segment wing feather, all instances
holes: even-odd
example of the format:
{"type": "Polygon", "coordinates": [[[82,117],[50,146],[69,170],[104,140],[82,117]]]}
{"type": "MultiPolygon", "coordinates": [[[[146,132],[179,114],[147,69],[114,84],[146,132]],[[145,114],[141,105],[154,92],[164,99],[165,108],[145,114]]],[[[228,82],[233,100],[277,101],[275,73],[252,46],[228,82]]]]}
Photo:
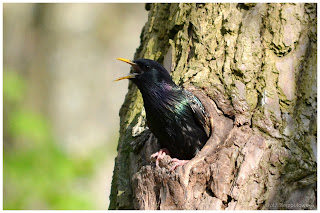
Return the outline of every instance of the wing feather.
{"type": "Polygon", "coordinates": [[[210,118],[208,114],[205,110],[204,106],[202,104],[199,99],[190,92],[185,90],[183,90],[183,94],[187,97],[189,104],[194,114],[194,117],[197,122],[202,126],[208,137],[210,136],[210,131],[211,127],[210,122],[210,118]]]}

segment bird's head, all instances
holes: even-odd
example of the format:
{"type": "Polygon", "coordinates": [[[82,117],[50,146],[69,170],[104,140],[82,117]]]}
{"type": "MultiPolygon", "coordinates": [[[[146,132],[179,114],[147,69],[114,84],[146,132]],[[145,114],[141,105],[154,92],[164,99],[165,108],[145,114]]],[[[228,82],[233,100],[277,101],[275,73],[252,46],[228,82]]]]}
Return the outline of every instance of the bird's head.
{"type": "Polygon", "coordinates": [[[114,81],[124,80],[122,79],[127,79],[132,80],[141,90],[141,87],[149,87],[159,85],[163,83],[164,82],[168,84],[174,84],[167,70],[159,63],[155,61],[148,59],[137,59],[133,61],[126,59],[120,58],[116,58],[119,60],[125,62],[129,64],[133,67],[133,73],[129,73],[129,74],[123,77],[117,79],[114,81]]]}

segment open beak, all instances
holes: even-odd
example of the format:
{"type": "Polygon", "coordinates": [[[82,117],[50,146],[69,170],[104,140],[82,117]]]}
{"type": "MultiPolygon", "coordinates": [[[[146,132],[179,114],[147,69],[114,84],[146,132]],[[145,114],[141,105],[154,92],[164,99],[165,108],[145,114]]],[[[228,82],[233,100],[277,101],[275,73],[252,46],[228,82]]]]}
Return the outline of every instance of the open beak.
{"type": "Polygon", "coordinates": [[[125,79],[129,79],[136,78],[134,77],[138,74],[137,73],[133,73],[131,74],[130,72],[129,74],[123,77],[121,77],[113,81],[119,81],[125,79]]]}
{"type": "MultiPolygon", "coordinates": [[[[129,74],[123,77],[121,77],[113,81],[119,81],[125,79],[130,79],[135,78],[136,75],[138,75],[138,73],[129,73],[129,74]]],[[[128,59],[120,58],[116,58],[119,60],[127,63],[131,65],[135,68],[137,67],[137,64],[133,62],[128,59]]]]}
{"type": "Polygon", "coordinates": [[[120,58],[118,58],[116,59],[127,63],[133,66],[136,66],[137,64],[133,62],[128,59],[120,58]]]}

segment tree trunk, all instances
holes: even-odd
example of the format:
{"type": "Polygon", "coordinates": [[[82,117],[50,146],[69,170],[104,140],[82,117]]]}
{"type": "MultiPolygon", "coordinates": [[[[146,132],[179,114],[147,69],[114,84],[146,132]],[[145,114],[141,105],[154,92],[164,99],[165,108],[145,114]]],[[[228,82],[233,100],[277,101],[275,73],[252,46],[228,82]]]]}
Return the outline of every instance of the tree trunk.
{"type": "Polygon", "coordinates": [[[120,135],[112,185],[110,209],[307,209],[316,209],[316,203],[317,103],[317,29],[316,4],[193,4],[146,4],[150,17],[141,34],[141,44],[136,53],[135,58],[146,58],[160,61],[171,72],[174,82],[192,92],[200,99],[213,119],[213,133],[204,148],[188,163],[171,173],[169,169],[170,157],[163,159],[158,168],[150,159],[150,154],[159,150],[159,144],[146,125],[142,97],[136,86],[130,83],[129,90],[120,112],[120,135]]]}

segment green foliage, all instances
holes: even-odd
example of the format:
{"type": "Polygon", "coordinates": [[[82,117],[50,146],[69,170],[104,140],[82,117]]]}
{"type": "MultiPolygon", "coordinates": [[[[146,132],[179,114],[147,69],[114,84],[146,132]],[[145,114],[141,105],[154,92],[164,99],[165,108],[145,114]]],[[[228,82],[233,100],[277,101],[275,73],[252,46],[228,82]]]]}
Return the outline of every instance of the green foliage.
{"type": "Polygon", "coordinates": [[[10,134],[17,136],[22,136],[28,138],[31,142],[40,143],[40,142],[49,140],[50,136],[50,132],[49,125],[45,119],[41,116],[33,112],[28,111],[21,109],[16,111],[15,112],[15,113],[10,116],[10,120],[8,121],[8,125],[7,127],[10,134]]]}
{"type": "Polygon", "coordinates": [[[25,88],[25,85],[23,80],[17,73],[12,70],[10,70],[3,73],[3,91],[4,99],[8,101],[9,102],[14,102],[14,103],[19,101],[22,99],[25,88]]]}
{"type": "Polygon", "coordinates": [[[94,166],[101,157],[81,159],[77,158],[72,158],[60,149],[54,141],[48,121],[41,115],[26,109],[21,103],[23,100],[25,88],[25,83],[21,77],[15,72],[5,71],[3,77],[4,81],[3,85],[4,105],[4,143],[3,184],[4,188],[3,209],[94,209],[93,203],[88,192],[84,192],[81,188],[88,180],[93,172],[94,166]]]}

